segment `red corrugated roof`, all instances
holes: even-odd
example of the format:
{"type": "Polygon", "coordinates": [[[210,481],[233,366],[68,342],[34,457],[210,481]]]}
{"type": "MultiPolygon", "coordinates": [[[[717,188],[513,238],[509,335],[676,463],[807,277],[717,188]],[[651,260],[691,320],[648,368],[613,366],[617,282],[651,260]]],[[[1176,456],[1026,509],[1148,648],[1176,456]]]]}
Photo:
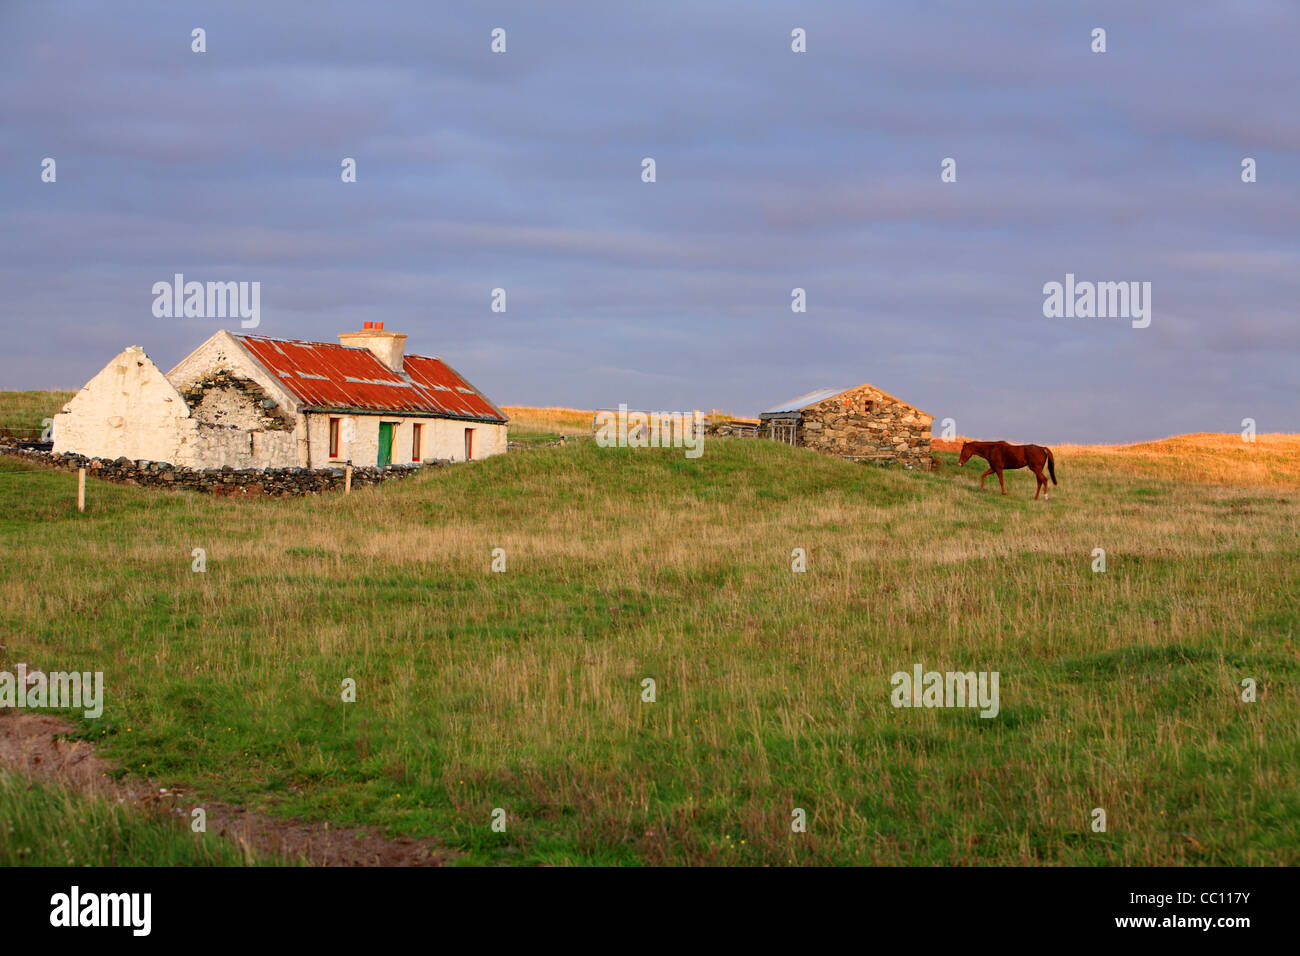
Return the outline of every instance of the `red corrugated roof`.
{"type": "Polygon", "coordinates": [[[403,361],[404,375],[392,371],[368,349],[335,344],[242,335],[235,337],[279,382],[307,408],[365,412],[389,412],[505,422],[505,415],[440,359],[408,354],[403,361]]]}

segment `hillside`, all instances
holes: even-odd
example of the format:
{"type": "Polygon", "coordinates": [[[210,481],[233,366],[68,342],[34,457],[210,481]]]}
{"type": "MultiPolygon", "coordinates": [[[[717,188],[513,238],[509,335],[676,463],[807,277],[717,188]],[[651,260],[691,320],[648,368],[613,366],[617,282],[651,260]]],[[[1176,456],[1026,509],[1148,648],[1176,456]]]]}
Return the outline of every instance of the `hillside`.
{"type": "Polygon", "coordinates": [[[74,393],[66,391],[0,391],[0,438],[12,435],[24,438],[35,432],[34,437],[39,437],[44,421],[59,413],[64,405],[73,397],[74,393]]]}
{"type": "MultiPolygon", "coordinates": [[[[0,668],[103,669],[108,688],[104,720],[82,723],[108,757],[134,774],[280,815],[433,838],[466,863],[1294,864],[1300,861],[1300,703],[1285,689],[1296,681],[1300,591],[1300,447],[1292,436],[1263,436],[1251,451],[1194,435],[1159,451],[1060,447],[1051,502],[1034,502],[1027,472],[1007,473],[1008,497],[976,488],[980,468],[957,469],[951,452],[937,474],[859,465],[759,440],[711,440],[698,460],[670,450],[601,449],[586,440],[445,468],[347,496],[238,503],[92,482],[86,515],[71,508],[75,477],[0,459],[0,668]],[[890,676],[920,663],[925,669],[1000,672],[1000,714],[891,707],[890,676]],[[1258,703],[1239,700],[1244,677],[1259,681],[1258,703]],[[1108,832],[1090,832],[1092,808],[1108,810],[1108,832]],[[791,833],[793,809],[807,810],[808,833],[791,833]],[[341,681],[357,680],[357,703],[340,702],[341,681]],[[792,549],[806,550],[807,573],[791,572],[792,549]],[[507,833],[489,829],[495,807],[507,811],[507,833]],[[490,571],[494,548],[505,549],[506,572],[490,571]],[[202,547],[208,570],[192,572],[192,549],[202,547]],[[1106,572],[1091,571],[1097,547],[1106,549],[1106,572]],[[642,702],[644,679],[655,680],[656,701],[642,702]]],[[[531,422],[521,412],[519,427],[569,429],[569,420],[531,422]]]]}

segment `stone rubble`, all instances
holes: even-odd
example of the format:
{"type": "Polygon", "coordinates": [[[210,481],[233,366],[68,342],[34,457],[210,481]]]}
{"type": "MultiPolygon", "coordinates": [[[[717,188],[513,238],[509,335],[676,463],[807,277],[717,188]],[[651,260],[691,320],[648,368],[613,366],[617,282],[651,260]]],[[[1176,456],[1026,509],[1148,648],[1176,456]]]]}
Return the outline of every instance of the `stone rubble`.
{"type": "MultiPolygon", "coordinates": [[[[292,497],[344,490],[345,470],[342,466],[319,469],[293,468],[236,469],[230,466],[208,469],[193,469],[162,462],[119,458],[110,460],[0,445],[0,452],[27,461],[67,471],[85,467],[89,476],[130,486],[177,488],[212,494],[217,497],[292,497]]],[[[449,464],[442,460],[427,460],[421,464],[398,464],[381,468],[370,466],[353,468],[352,483],[354,488],[405,478],[416,473],[423,467],[436,467],[449,464]]]]}

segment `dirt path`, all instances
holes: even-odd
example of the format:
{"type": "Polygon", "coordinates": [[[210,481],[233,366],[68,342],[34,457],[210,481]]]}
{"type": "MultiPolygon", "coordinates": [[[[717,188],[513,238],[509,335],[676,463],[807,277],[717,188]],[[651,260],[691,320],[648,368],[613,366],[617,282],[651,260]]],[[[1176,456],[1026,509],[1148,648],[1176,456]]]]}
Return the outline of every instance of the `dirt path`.
{"type": "Polygon", "coordinates": [[[199,805],[205,809],[208,833],[218,833],[261,855],[302,860],[317,866],[438,866],[451,856],[430,842],[406,838],[390,838],[371,828],[331,828],[328,823],[316,824],[279,819],[220,802],[205,800],[182,789],[162,790],[155,781],[133,779],[113,780],[113,766],[96,754],[93,743],[57,739],[76,730],[72,724],[50,715],[11,712],[0,713],[0,769],[7,768],[99,798],[113,800],[154,812],[175,814],[188,822],[191,809],[199,805]]]}

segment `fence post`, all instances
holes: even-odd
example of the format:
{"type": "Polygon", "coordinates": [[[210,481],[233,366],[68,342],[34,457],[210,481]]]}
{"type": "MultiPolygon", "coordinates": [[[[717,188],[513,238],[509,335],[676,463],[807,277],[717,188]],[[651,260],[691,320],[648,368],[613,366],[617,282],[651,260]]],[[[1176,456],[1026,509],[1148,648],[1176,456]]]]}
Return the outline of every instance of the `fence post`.
{"type": "Polygon", "coordinates": [[[77,508],[79,512],[84,512],[85,508],[86,468],[78,467],[77,508]]]}
{"type": "Polygon", "coordinates": [[[345,494],[350,494],[352,482],[353,465],[350,459],[346,462],[345,477],[345,494]]]}

